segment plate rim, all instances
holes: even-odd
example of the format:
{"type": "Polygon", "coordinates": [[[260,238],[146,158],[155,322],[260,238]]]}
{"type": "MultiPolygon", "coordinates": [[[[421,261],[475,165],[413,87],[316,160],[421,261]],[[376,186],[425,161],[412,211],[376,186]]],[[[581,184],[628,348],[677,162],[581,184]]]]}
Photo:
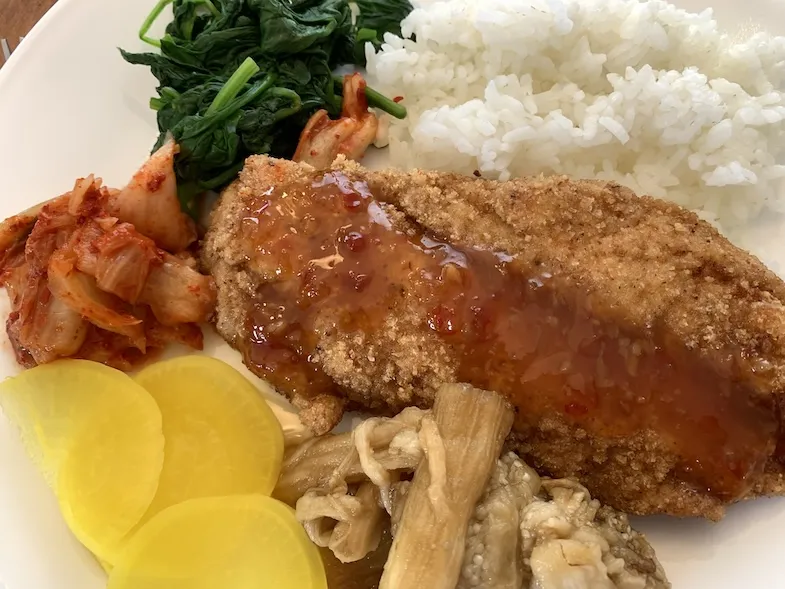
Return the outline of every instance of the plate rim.
{"type": "MultiPolygon", "coordinates": [[[[69,19],[73,22],[73,15],[80,16],[83,5],[91,6],[89,1],[81,0],[81,4],[73,0],[58,0],[34,26],[17,48],[9,60],[0,70],[0,95],[6,93],[19,76],[28,62],[37,58],[39,45],[45,35],[57,28],[69,25],[69,19]]],[[[753,561],[747,560],[745,552],[745,558],[728,565],[733,566],[743,566],[747,564],[758,565],[753,561]]],[[[767,585],[764,579],[756,576],[752,570],[752,576],[747,578],[755,585],[756,579],[762,587],[767,585]]],[[[771,575],[773,571],[778,577],[778,573],[765,566],[757,570],[757,574],[771,575]]],[[[689,568],[699,570],[705,570],[706,563],[692,563],[689,568]]],[[[39,547],[41,551],[38,556],[45,556],[47,550],[50,545],[44,543],[39,547]]],[[[671,535],[675,522],[671,520],[668,524],[668,535],[671,535]]],[[[778,498],[778,502],[783,505],[778,511],[785,511],[785,498],[778,498]]],[[[4,589],[3,580],[4,571],[0,571],[0,589],[4,589]]],[[[709,562],[718,563],[714,555],[708,558],[709,562]]],[[[715,5],[720,4],[723,0],[709,0],[715,5]]],[[[669,3],[679,5],[679,0],[668,0],[669,3]]],[[[659,557],[662,553],[660,547],[655,546],[659,557]]],[[[137,2],[151,2],[154,0],[130,0],[137,2]]],[[[12,586],[7,589],[29,589],[21,587],[12,586]]],[[[5,378],[6,374],[0,371],[0,379],[5,378]]],[[[759,499],[754,503],[763,504],[765,500],[759,499]]],[[[131,23],[134,28],[134,37],[137,37],[136,27],[131,23]]],[[[766,513],[761,504],[760,513],[766,513]]],[[[753,518],[749,515],[744,515],[744,519],[753,518]]],[[[707,529],[711,526],[708,524],[701,529],[707,529]]],[[[111,4],[111,0],[101,0],[105,2],[111,4]]],[[[673,562],[672,571],[677,568],[673,562]]],[[[717,564],[707,565],[714,568],[717,564]]],[[[670,577],[669,569],[665,569],[670,577]]],[[[70,579],[65,579],[67,584],[70,579]]],[[[779,5],[785,8],[785,4],[779,5]]],[[[716,12],[716,8],[710,9],[716,12]]],[[[656,532],[651,536],[657,536],[656,532]]],[[[710,541],[708,545],[713,546],[710,541]]]]}

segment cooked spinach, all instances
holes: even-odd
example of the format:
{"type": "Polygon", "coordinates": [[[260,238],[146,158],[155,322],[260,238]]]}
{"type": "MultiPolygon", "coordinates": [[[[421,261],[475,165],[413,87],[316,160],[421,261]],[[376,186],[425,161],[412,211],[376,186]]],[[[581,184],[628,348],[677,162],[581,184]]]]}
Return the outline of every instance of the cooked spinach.
{"type": "MultiPolygon", "coordinates": [[[[204,190],[220,188],[232,180],[248,155],[265,152],[278,157],[291,157],[303,128],[314,111],[325,108],[333,118],[341,112],[340,84],[335,83],[332,72],[342,64],[365,65],[363,46],[367,40],[378,45],[385,31],[400,34],[400,21],[412,10],[408,0],[358,0],[360,13],[354,25],[349,0],[159,0],[141,27],[140,38],[161,51],[157,53],[120,53],[128,63],[148,66],[158,81],[157,95],[149,103],[156,112],[160,134],[155,149],[172,133],[181,148],[175,162],[182,207],[193,215],[195,196],[204,190]],[[148,31],[167,5],[173,4],[174,16],[161,39],[152,38],[148,31]]],[[[397,117],[404,118],[406,109],[371,89],[366,90],[370,104],[397,117]]]]}
{"type": "MultiPolygon", "coordinates": [[[[331,57],[336,46],[340,49],[341,44],[352,35],[352,21],[350,5],[344,0],[248,0],[248,5],[258,12],[261,34],[261,48],[264,53],[274,55],[291,55],[315,49],[323,50],[326,57],[331,57]]],[[[342,57],[339,51],[338,60],[342,57]]]]}
{"type": "Polygon", "coordinates": [[[383,41],[383,34],[389,32],[401,37],[401,22],[412,10],[412,6],[409,0],[354,0],[359,12],[356,23],[357,30],[357,38],[355,54],[355,63],[365,64],[365,43],[370,42],[378,49],[383,41]]]}
{"type": "Polygon", "coordinates": [[[371,29],[380,33],[387,32],[400,36],[401,32],[401,22],[412,10],[412,6],[409,0],[353,0],[358,7],[357,28],[362,29],[371,29]]]}

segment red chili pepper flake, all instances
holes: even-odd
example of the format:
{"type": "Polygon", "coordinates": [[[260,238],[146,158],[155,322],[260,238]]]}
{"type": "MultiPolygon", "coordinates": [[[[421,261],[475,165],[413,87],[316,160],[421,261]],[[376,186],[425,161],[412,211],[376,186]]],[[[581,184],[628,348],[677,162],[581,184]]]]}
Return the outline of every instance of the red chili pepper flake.
{"type": "Polygon", "coordinates": [[[401,102],[404,98],[403,96],[396,96],[392,99],[393,101],[393,102],[397,103],[401,102]]]}

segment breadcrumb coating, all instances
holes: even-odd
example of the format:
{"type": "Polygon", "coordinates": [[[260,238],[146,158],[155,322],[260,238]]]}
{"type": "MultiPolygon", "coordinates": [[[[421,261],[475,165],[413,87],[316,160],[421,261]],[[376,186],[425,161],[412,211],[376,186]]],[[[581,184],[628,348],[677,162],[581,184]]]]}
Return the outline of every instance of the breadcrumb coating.
{"type": "MultiPolygon", "coordinates": [[[[525,178],[503,182],[432,172],[370,171],[339,157],[331,169],[368,184],[375,199],[390,205],[390,218],[402,232],[413,223],[447,242],[511,254],[521,272],[549,272],[553,288],[567,304],[589,308],[593,315],[630,333],[648,334],[653,328],[684,349],[688,360],[709,365],[718,376],[748,389],[751,398],[779,427],[785,381],[785,284],[756,258],[734,246],[710,226],[677,205],[643,196],[613,183],[557,177],[525,178]]],[[[636,514],[663,513],[721,518],[726,504],[740,497],[723,497],[685,483],[678,452],[654,426],[624,436],[609,436],[577,425],[556,412],[532,423],[520,419],[508,444],[536,469],[556,477],[577,477],[597,499],[618,509],[636,514]]],[[[458,380],[458,362],[440,335],[423,328],[423,310],[414,304],[397,308],[385,318],[384,328],[369,332],[322,328],[312,360],[337,386],[337,391],[313,391],[292,396],[305,421],[319,434],[334,426],[348,407],[391,415],[409,404],[428,408],[439,385],[458,380]]],[[[202,249],[203,264],[216,278],[219,293],[216,328],[238,350],[249,340],[248,313],[262,284],[276,280],[261,270],[239,234],[248,201],[274,186],[294,185],[315,173],[309,166],[261,156],[250,157],[239,179],[223,193],[202,249]]],[[[785,492],[777,432],[773,433],[765,473],[757,474],[746,497],[785,492]]],[[[319,317],[328,326],[332,317],[319,317]]]]}

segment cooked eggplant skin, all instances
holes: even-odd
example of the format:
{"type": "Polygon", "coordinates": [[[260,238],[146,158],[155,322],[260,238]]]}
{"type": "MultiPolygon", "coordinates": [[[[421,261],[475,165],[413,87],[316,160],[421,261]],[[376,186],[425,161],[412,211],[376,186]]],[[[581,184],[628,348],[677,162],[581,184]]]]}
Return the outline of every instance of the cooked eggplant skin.
{"type": "MultiPolygon", "coordinates": [[[[575,480],[542,478],[512,451],[494,461],[493,452],[500,451],[504,428],[499,426],[499,438],[478,436],[468,417],[462,427],[442,428],[436,413],[410,408],[394,419],[371,418],[358,425],[352,433],[314,438],[289,450],[286,470],[278,491],[297,499],[330,497],[324,504],[331,508],[315,511],[319,521],[310,520],[310,535],[321,545],[332,547],[327,560],[330,589],[381,589],[385,565],[389,574],[390,564],[385,545],[391,534],[399,544],[398,566],[410,567],[418,561],[400,553],[414,550],[441,579],[458,565],[458,578],[449,589],[550,589],[572,583],[579,589],[668,589],[670,585],[648,541],[629,526],[627,516],[599,503],[575,480]],[[445,484],[456,471],[448,457],[464,444],[471,448],[467,453],[489,450],[490,474],[482,490],[472,484],[453,487],[445,484]],[[352,512],[336,508],[376,489],[389,489],[386,503],[379,494],[376,504],[365,502],[372,516],[364,526],[353,525],[352,512]],[[454,528],[462,526],[463,518],[469,521],[463,529],[464,543],[440,536],[433,520],[454,528]],[[418,485],[406,477],[413,471],[424,474],[418,485]],[[454,510],[455,502],[468,501],[469,508],[454,510]],[[378,529],[382,528],[380,548],[374,549],[378,529]],[[408,532],[410,541],[401,548],[401,537],[408,532]],[[299,491],[305,486],[316,483],[319,487],[299,491]],[[443,557],[445,552],[455,556],[452,560],[443,557]],[[487,445],[477,440],[495,440],[487,445]],[[383,502],[390,519],[380,507],[383,502]],[[479,493],[472,504],[470,496],[479,493]]],[[[452,397],[448,406],[459,416],[469,414],[490,424],[505,421],[492,415],[504,415],[503,406],[491,403],[469,411],[452,397]]],[[[462,390],[466,402],[474,395],[491,402],[500,400],[495,394],[460,386],[446,389],[447,396],[462,390]]],[[[416,582],[433,583],[424,567],[416,582]]],[[[297,506],[307,515],[302,499],[297,506]]]]}
{"type": "Polygon", "coordinates": [[[438,389],[432,417],[424,417],[420,437],[426,455],[418,466],[410,487],[380,584],[380,589],[417,589],[424,586],[433,589],[454,589],[460,577],[464,556],[464,544],[455,540],[465,537],[476,504],[486,486],[506,438],[512,428],[514,413],[507,400],[495,393],[476,389],[467,385],[449,384],[438,389]]]}

